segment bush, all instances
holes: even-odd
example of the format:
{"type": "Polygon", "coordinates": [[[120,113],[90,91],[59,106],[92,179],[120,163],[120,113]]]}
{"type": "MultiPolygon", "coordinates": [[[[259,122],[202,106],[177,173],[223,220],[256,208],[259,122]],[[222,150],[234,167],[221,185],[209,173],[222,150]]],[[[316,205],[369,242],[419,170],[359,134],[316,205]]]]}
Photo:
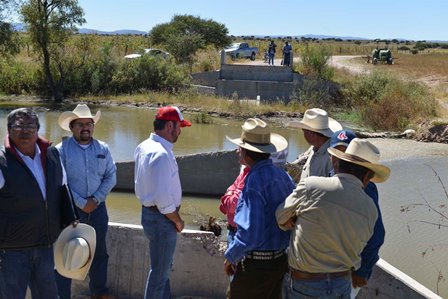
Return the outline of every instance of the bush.
{"type": "Polygon", "coordinates": [[[390,130],[404,130],[411,122],[431,116],[436,116],[436,101],[429,91],[426,86],[415,82],[406,82],[394,77],[389,74],[375,72],[371,74],[359,77],[353,85],[348,89],[346,98],[348,106],[353,106],[360,114],[365,123],[375,129],[390,130]]]}
{"type": "Polygon", "coordinates": [[[23,62],[9,61],[0,61],[0,90],[5,93],[10,94],[27,94],[35,92],[39,87],[39,82],[42,82],[41,78],[39,78],[39,66],[36,64],[32,64],[23,62]]]}
{"type": "Polygon", "coordinates": [[[330,80],[334,75],[334,70],[328,65],[328,61],[331,57],[331,50],[324,46],[318,45],[307,45],[300,50],[301,61],[299,64],[299,71],[304,74],[319,79],[323,79],[330,80]]]}
{"type": "Polygon", "coordinates": [[[304,79],[303,84],[296,89],[291,97],[291,101],[290,104],[294,107],[298,104],[307,107],[321,107],[324,109],[328,109],[328,107],[335,106],[338,104],[339,96],[339,92],[334,84],[325,80],[314,79],[309,77],[308,79],[304,79]]]}

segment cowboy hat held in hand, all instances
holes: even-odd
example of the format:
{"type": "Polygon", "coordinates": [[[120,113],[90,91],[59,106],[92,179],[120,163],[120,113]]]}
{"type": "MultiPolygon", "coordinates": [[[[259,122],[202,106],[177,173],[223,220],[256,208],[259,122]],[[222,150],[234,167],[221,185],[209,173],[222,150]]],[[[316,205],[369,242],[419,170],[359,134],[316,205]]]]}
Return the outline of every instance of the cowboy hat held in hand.
{"type": "Polygon", "coordinates": [[[54,245],[54,261],[57,272],[65,277],[78,280],[84,280],[88,273],[93,260],[96,247],[96,233],[93,227],[79,222],[74,228],[71,224],[62,231],[54,245]]]}
{"type": "Polygon", "coordinates": [[[288,127],[299,128],[319,133],[327,137],[332,137],[333,133],[339,130],[342,130],[342,125],[338,122],[332,118],[328,116],[328,114],[325,110],[317,108],[313,108],[305,111],[303,119],[299,121],[292,121],[286,124],[288,127]]]}
{"type": "Polygon", "coordinates": [[[345,152],[343,152],[335,148],[327,148],[328,152],[333,156],[345,161],[362,166],[374,172],[374,176],[370,181],[377,183],[384,182],[389,178],[390,174],[390,169],[386,166],[379,164],[380,154],[379,149],[367,140],[356,138],[354,138],[349,144],[345,152]]]}
{"type": "Polygon", "coordinates": [[[269,132],[271,131],[267,124],[263,120],[256,118],[248,118],[242,126],[242,133],[240,138],[232,139],[230,137],[226,136],[228,140],[242,148],[255,152],[264,153],[272,153],[281,151],[287,148],[288,144],[287,140],[282,136],[278,134],[269,132]]]}
{"type": "Polygon", "coordinates": [[[98,110],[96,114],[93,116],[89,108],[86,104],[78,104],[76,108],[72,111],[66,111],[62,113],[59,117],[58,122],[61,128],[67,131],[71,131],[70,128],[70,123],[74,120],[83,118],[81,119],[89,118],[94,120],[92,121],[96,124],[99,120],[101,116],[101,112],[98,110]]]}

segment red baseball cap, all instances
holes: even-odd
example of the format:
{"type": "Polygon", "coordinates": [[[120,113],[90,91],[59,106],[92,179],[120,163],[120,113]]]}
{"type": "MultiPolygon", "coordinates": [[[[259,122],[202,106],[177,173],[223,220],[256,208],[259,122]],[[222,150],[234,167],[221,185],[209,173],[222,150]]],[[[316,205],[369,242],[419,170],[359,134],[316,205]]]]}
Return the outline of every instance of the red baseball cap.
{"type": "Polygon", "coordinates": [[[155,117],[157,120],[178,121],[180,122],[180,126],[182,127],[191,126],[190,122],[184,119],[178,107],[174,106],[165,106],[167,107],[162,107],[158,109],[155,117]]]}

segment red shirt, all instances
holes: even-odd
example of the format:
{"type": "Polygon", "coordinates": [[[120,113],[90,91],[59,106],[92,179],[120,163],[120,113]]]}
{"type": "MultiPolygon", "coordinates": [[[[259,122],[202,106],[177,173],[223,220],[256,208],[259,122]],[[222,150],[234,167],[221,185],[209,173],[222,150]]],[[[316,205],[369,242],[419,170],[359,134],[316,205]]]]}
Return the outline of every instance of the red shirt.
{"type": "Polygon", "coordinates": [[[245,184],[245,179],[250,170],[250,168],[246,166],[241,173],[237,177],[232,185],[228,187],[225,194],[221,198],[221,203],[219,207],[220,211],[227,216],[228,223],[232,226],[236,228],[236,225],[234,221],[235,211],[239,197],[245,184]]]}

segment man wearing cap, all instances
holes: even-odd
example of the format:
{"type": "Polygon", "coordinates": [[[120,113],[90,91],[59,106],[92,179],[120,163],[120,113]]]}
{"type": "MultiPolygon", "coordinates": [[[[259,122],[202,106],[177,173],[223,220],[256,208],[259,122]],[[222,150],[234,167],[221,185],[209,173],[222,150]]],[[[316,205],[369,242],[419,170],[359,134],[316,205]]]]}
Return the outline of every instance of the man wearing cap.
{"type": "Polygon", "coordinates": [[[294,183],[287,173],[282,169],[273,165],[269,154],[284,150],[288,144],[285,138],[275,133],[271,133],[267,123],[257,118],[250,118],[243,124],[241,137],[234,139],[227,138],[232,142],[239,146],[238,154],[241,160],[251,168],[245,180],[245,184],[237,204],[234,221],[237,226],[236,234],[225,253],[224,271],[228,275],[235,275],[230,284],[229,296],[233,299],[238,298],[267,298],[277,299],[281,298],[281,288],[283,276],[287,269],[286,249],[289,241],[289,232],[280,230],[276,223],[274,212],[276,207],[294,190],[294,183]]]}
{"type": "Polygon", "coordinates": [[[318,108],[313,108],[305,111],[303,119],[300,121],[293,121],[286,124],[290,127],[301,128],[305,139],[311,147],[306,152],[299,156],[297,160],[291,163],[294,165],[303,165],[300,177],[300,181],[309,176],[328,176],[330,171],[332,168],[330,159],[327,150],[329,148],[330,138],[335,131],[343,129],[342,127],[337,121],[330,117],[326,111],[318,108]]]}
{"type": "MultiPolygon", "coordinates": [[[[99,299],[114,298],[108,293],[107,282],[108,255],[106,245],[106,237],[109,220],[105,202],[108,195],[116,183],[116,167],[107,144],[99,140],[93,138],[94,128],[101,116],[100,110],[94,116],[87,105],[80,104],[72,111],[66,111],[60,115],[58,122],[62,129],[72,132],[72,136],[57,145],[65,168],[67,172],[67,180],[72,192],[80,217],[81,222],[91,225],[96,230],[96,249],[94,257],[89,273],[89,286],[92,298],[99,299]]],[[[71,280],[56,273],[60,299],[71,299],[71,280]]]]}
{"type": "MultiPolygon", "coordinates": [[[[355,298],[361,287],[365,286],[372,273],[373,267],[379,259],[379,250],[384,242],[385,236],[385,229],[382,220],[378,197],[378,190],[375,184],[370,181],[364,189],[374,203],[378,213],[378,217],[375,224],[373,234],[362,251],[361,254],[361,264],[360,268],[352,272],[352,287],[351,298],[355,298]]],[[[350,130],[342,130],[335,132],[331,138],[330,144],[330,148],[335,148],[343,152],[345,152],[350,143],[356,136],[354,132],[350,130]]]]}
{"type": "Polygon", "coordinates": [[[65,183],[65,174],[58,151],[50,142],[38,136],[40,125],[37,114],[31,108],[20,108],[12,111],[8,114],[7,121],[8,134],[5,139],[4,147],[0,152],[0,298],[5,298],[25,299],[27,287],[30,287],[32,298],[43,298],[54,299],[58,298],[57,288],[54,273],[53,245],[61,231],[61,225],[66,219],[62,219],[61,209],[62,187],[65,183]]]}
{"type": "Polygon", "coordinates": [[[173,146],[181,133],[181,127],[188,127],[192,124],[184,119],[178,107],[172,106],[158,108],[154,122],[154,132],[150,134],[149,138],[138,145],[134,153],[135,165],[134,179],[135,183],[135,193],[142,205],[142,224],[145,234],[150,242],[150,270],[148,275],[144,299],[160,299],[171,298],[169,277],[176,244],[177,233],[182,231],[184,227],[184,222],[180,216],[179,212],[182,194],[177,162],[173,153],[173,146]]]}
{"type": "Polygon", "coordinates": [[[349,145],[345,153],[335,148],[329,148],[328,152],[333,156],[332,161],[335,173],[334,177],[320,177],[312,176],[302,180],[292,194],[277,208],[276,215],[279,226],[284,230],[292,229],[290,245],[288,253],[289,273],[285,276],[284,287],[285,298],[323,297],[328,298],[349,298],[351,289],[351,271],[359,268],[361,264],[361,252],[372,235],[377,216],[377,210],[374,203],[364,191],[369,181],[380,182],[386,181],[390,174],[390,169],[379,163],[380,151],[368,141],[355,138],[349,145]]]}

